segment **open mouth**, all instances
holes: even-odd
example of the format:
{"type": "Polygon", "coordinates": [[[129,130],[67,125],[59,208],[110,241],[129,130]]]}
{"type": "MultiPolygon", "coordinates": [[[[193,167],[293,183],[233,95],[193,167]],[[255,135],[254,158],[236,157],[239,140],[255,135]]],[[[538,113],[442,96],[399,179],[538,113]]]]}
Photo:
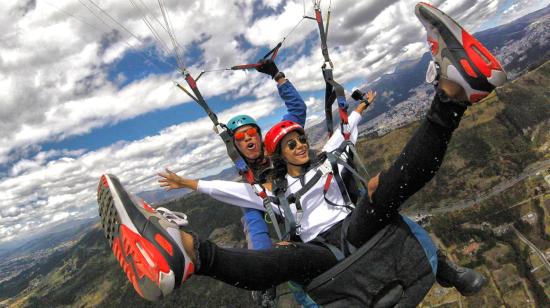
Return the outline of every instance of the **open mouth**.
{"type": "Polygon", "coordinates": [[[252,150],[256,148],[256,144],[254,143],[248,143],[247,145],[247,149],[250,150],[252,150]]]}
{"type": "Polygon", "coordinates": [[[299,157],[304,157],[307,153],[307,152],[305,149],[297,152],[296,153],[295,155],[299,157]]]}

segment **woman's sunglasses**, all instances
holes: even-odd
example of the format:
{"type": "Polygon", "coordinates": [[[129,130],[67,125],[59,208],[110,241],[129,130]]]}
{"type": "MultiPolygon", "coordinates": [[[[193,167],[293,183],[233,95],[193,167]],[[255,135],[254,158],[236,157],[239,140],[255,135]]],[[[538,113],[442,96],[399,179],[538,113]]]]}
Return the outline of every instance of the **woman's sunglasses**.
{"type": "Polygon", "coordinates": [[[240,132],[236,132],[234,135],[235,140],[243,140],[245,137],[245,135],[251,136],[252,137],[256,135],[257,133],[257,129],[252,127],[253,128],[250,128],[245,131],[240,132]]]}
{"type": "Polygon", "coordinates": [[[300,135],[299,137],[291,140],[287,142],[287,145],[290,150],[294,150],[297,146],[298,144],[296,140],[297,140],[302,144],[307,144],[307,137],[304,135],[300,135]]]}

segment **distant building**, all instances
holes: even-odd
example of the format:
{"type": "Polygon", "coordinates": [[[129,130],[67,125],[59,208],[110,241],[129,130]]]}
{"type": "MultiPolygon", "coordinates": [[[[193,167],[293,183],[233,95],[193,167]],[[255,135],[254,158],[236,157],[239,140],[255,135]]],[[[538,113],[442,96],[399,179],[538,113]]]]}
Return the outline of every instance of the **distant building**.
{"type": "Polygon", "coordinates": [[[465,255],[471,255],[477,251],[480,247],[480,244],[476,242],[472,242],[462,250],[462,254],[465,255]]]}
{"type": "Polygon", "coordinates": [[[530,212],[520,218],[525,222],[532,225],[536,223],[537,219],[537,217],[536,213],[532,212],[530,212]]]}

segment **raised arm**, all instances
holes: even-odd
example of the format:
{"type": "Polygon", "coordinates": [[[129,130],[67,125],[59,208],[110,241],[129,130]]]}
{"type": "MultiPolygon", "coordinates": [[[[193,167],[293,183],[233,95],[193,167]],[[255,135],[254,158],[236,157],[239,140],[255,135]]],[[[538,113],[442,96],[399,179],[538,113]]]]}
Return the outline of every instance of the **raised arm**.
{"type": "Polygon", "coordinates": [[[306,112],[307,108],[305,103],[301,96],[293,85],[290,81],[283,77],[278,82],[277,88],[280,96],[284,101],[287,109],[287,114],[283,115],[283,120],[289,120],[297,123],[304,127],[306,119],[306,112]]]}
{"type": "Polygon", "coordinates": [[[279,71],[276,65],[272,60],[267,59],[260,61],[263,63],[257,70],[272,77],[272,79],[276,81],[279,94],[285,103],[288,112],[283,116],[283,120],[289,120],[297,123],[304,127],[306,119],[306,104],[296,89],[289,80],[288,81],[283,73],[279,71]]]}

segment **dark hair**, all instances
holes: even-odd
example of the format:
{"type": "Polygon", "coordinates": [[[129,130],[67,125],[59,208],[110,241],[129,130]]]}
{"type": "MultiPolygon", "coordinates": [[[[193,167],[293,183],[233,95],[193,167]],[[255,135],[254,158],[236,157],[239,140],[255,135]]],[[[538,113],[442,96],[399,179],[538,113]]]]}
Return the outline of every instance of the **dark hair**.
{"type": "Polygon", "coordinates": [[[283,159],[282,154],[281,148],[281,144],[280,142],[277,146],[275,151],[270,157],[273,168],[271,173],[269,175],[269,180],[273,183],[275,183],[285,178],[285,177],[287,173],[286,161],[283,159]]]}

